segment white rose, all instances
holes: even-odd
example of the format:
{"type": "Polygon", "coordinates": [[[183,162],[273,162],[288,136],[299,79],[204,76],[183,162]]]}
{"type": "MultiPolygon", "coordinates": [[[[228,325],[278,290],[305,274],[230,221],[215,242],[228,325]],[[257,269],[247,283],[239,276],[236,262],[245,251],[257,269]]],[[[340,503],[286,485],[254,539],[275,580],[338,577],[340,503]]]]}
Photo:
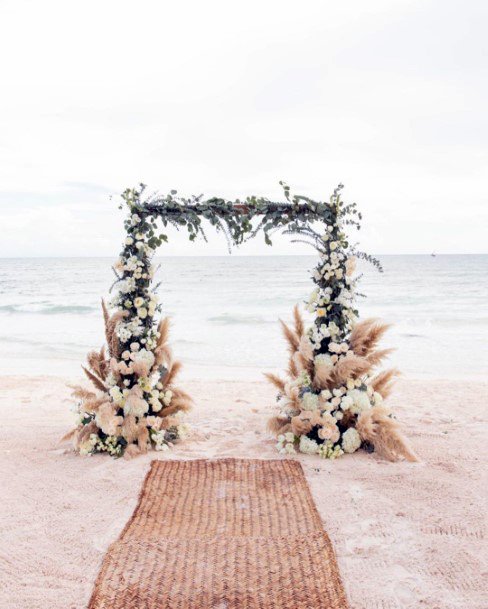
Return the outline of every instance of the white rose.
{"type": "Polygon", "coordinates": [[[128,246],[133,244],[134,243],[134,239],[131,237],[127,237],[125,240],[125,244],[128,245],[128,246]]]}
{"type": "Polygon", "coordinates": [[[144,319],[147,317],[148,313],[147,309],[146,309],[142,307],[137,309],[137,314],[140,319],[144,319]]]}

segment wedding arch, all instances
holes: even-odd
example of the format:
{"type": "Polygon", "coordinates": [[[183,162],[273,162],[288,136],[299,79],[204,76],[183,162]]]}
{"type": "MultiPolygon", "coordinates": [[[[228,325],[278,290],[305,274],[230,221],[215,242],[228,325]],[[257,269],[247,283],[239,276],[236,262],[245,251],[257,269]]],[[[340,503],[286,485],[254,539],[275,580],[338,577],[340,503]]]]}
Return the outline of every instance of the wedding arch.
{"type": "Polygon", "coordinates": [[[358,277],[354,275],[355,260],[361,257],[381,270],[379,262],[349,243],[345,228],[360,228],[361,215],[355,203],[345,204],[341,197],[341,184],[326,202],[292,194],[286,184],[282,183],[285,201],[274,202],[262,197],[251,196],[242,201],[229,201],[221,198],[181,197],[175,190],[163,196],[156,193],[145,197],[145,185],[125,190],[120,207],[127,206],[126,236],[121,254],[115,266],[115,295],[108,304],[102,301],[107,346],[89,353],[84,370],[94,389],[75,386],[72,393],[78,400],[78,424],[71,434],[75,447],[82,455],[105,451],[113,456],[133,456],[150,448],[165,450],[188,432],[180,415],[191,408],[192,398],[174,383],[181,364],[174,359],[168,344],[169,318],[158,320],[161,310],[153,280],[155,271],[152,261],[156,248],[168,240],[167,226],[186,230],[191,241],[206,236],[203,220],[225,233],[230,248],[263,232],[266,244],[271,245],[271,235],[278,230],[316,248],[320,260],[313,273],[314,290],[306,303],[307,310],[315,316],[310,328],[305,327],[299,308],[295,307],[293,328],[281,322],[289,345],[290,357],[286,380],[270,373],[265,376],[278,388],[279,413],[269,421],[269,427],[278,437],[278,450],[283,453],[305,452],[333,458],[361,447],[377,451],[390,459],[415,457],[398,431],[396,423],[382,401],[390,391],[395,369],[374,375],[373,370],[390,351],[377,349],[377,345],[387,326],[375,320],[357,321],[358,313],[355,307],[355,290],[358,277]]]}

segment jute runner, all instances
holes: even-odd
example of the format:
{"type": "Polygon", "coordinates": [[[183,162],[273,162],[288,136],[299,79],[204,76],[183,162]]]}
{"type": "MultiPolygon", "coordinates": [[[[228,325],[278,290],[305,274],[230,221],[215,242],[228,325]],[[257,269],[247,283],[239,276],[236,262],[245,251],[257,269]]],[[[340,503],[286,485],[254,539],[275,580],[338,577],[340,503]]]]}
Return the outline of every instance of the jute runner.
{"type": "Polygon", "coordinates": [[[214,461],[154,461],[144,483],[137,507],[118,540],[107,550],[88,609],[347,609],[347,604],[331,543],[323,528],[300,464],[291,460],[275,460],[271,461],[222,459],[214,461]]]}

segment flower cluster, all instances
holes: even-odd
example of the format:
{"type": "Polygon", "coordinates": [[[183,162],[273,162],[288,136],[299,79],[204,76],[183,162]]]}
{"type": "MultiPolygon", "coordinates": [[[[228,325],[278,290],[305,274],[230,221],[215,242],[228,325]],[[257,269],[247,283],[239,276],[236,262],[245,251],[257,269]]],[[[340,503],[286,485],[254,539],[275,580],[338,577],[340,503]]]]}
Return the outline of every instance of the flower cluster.
{"type": "Polygon", "coordinates": [[[365,258],[381,270],[379,263],[371,257],[356,251],[349,245],[344,226],[352,223],[359,229],[359,223],[353,216],[360,218],[354,205],[344,205],[338,187],[329,201],[330,219],[323,235],[308,227],[299,227],[295,232],[318,251],[319,261],[312,275],[315,287],[305,304],[306,310],[314,316],[313,326],[306,328],[297,306],[294,311],[294,328],[283,324],[284,333],[290,347],[290,356],[287,381],[273,374],[265,375],[278,389],[279,415],[270,420],[270,429],[276,433],[278,438],[277,448],[282,455],[298,452],[334,459],[345,453],[353,453],[361,447],[377,450],[389,458],[411,455],[396,429],[389,412],[383,403],[389,392],[396,371],[392,370],[375,375],[373,370],[390,351],[377,349],[377,344],[388,327],[374,320],[359,322],[355,301],[357,279],[354,275],[357,257],[365,258]]]}
{"type": "Polygon", "coordinates": [[[127,234],[122,252],[114,267],[117,280],[115,284],[116,292],[109,304],[112,314],[103,305],[108,353],[103,349],[88,355],[89,369],[85,369],[97,392],[87,391],[80,387],[75,388],[74,394],[78,399],[79,424],[74,434],[75,445],[81,454],[106,452],[114,456],[132,455],[145,451],[151,446],[157,450],[166,450],[186,432],[180,417],[181,412],[190,409],[190,397],[172,384],[180,365],[172,357],[167,341],[169,323],[166,318],[156,326],[155,317],[160,311],[157,294],[151,288],[155,270],[151,261],[159,239],[155,235],[155,222],[146,212],[139,200],[140,192],[136,190],[127,190],[123,197],[129,209],[129,216],[125,223],[127,234]]]}

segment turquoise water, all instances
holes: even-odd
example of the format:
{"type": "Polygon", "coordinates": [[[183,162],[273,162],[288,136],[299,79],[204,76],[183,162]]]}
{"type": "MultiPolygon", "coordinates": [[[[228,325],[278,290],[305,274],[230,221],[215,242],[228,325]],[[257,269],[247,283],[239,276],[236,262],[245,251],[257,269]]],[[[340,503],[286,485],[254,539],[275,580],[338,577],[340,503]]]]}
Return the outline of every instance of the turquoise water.
{"type": "MultiPolygon", "coordinates": [[[[224,256],[220,257],[173,257],[156,259],[161,265],[157,279],[162,282],[159,292],[164,309],[173,319],[171,342],[178,357],[183,360],[187,376],[233,378],[259,378],[261,371],[279,368],[285,365],[286,355],[277,320],[289,318],[293,305],[307,297],[313,287],[308,275],[315,262],[315,256],[273,256],[251,257],[224,256]]],[[[365,266],[360,289],[367,297],[359,299],[360,316],[378,316],[394,324],[384,344],[398,348],[390,361],[408,375],[441,377],[484,376],[488,370],[488,255],[462,256],[383,256],[384,274],[365,266]]],[[[87,351],[103,344],[103,331],[99,303],[114,279],[111,269],[112,260],[105,258],[0,259],[0,362],[2,374],[57,374],[76,375],[87,351]]]]}

